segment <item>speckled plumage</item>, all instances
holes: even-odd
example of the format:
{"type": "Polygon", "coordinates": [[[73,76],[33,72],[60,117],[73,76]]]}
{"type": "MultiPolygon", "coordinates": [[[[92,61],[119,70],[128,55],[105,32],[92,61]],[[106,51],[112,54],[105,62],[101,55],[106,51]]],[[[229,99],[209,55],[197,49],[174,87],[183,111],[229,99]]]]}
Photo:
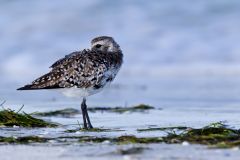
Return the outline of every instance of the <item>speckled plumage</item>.
{"type": "Polygon", "coordinates": [[[87,93],[82,94],[82,96],[88,96],[95,93],[99,90],[100,91],[105,85],[113,80],[118,72],[121,66],[123,57],[121,50],[118,44],[110,37],[102,36],[103,37],[98,37],[92,40],[92,49],[85,49],[81,51],[74,52],[57,61],[51,66],[52,70],[48,73],[42,76],[34,81],[30,84],[18,89],[19,90],[24,90],[47,89],[73,89],[71,88],[85,90],[87,93]],[[101,45],[101,48],[97,48],[97,45],[101,45]]]}
{"type": "Polygon", "coordinates": [[[121,50],[119,46],[112,37],[104,36],[94,38],[91,42],[91,49],[85,49],[81,51],[74,52],[55,62],[50,68],[52,68],[50,72],[42,76],[34,81],[30,84],[20,88],[17,90],[27,90],[50,89],[54,89],[63,90],[63,93],[68,96],[78,96],[83,98],[81,105],[82,114],[83,120],[83,128],[88,129],[93,128],[87,110],[86,97],[96,93],[102,90],[106,84],[110,83],[114,79],[120,68],[122,64],[123,60],[123,55],[121,50]]]}

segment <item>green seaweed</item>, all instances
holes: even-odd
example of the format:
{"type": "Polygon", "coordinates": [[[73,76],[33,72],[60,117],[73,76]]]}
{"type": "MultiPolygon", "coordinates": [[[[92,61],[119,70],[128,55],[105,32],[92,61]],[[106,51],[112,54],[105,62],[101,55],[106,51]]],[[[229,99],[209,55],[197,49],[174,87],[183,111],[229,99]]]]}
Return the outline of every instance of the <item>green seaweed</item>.
{"type": "Polygon", "coordinates": [[[219,121],[218,123],[211,124],[205,127],[197,129],[192,128],[187,130],[184,132],[178,135],[174,134],[169,134],[168,136],[164,137],[163,138],[166,143],[181,143],[185,141],[188,141],[189,143],[198,144],[202,144],[207,145],[210,147],[227,148],[235,146],[239,146],[240,137],[240,133],[239,130],[234,129],[230,128],[219,121]]]}
{"type": "Polygon", "coordinates": [[[91,112],[101,111],[104,112],[102,111],[111,112],[119,113],[132,112],[140,112],[150,110],[155,108],[153,107],[148,105],[142,104],[139,105],[131,107],[112,107],[114,108],[108,107],[95,107],[89,108],[87,109],[91,112]]]}
{"type": "MultiPolygon", "coordinates": [[[[217,122],[219,123],[214,123],[207,126],[201,128],[177,127],[170,127],[160,128],[161,130],[168,129],[166,130],[173,129],[181,129],[184,131],[179,134],[174,133],[170,133],[166,136],[160,137],[137,137],[134,135],[124,135],[116,137],[110,137],[102,136],[98,137],[94,136],[70,136],[50,138],[34,137],[21,137],[17,138],[11,137],[0,137],[0,142],[3,143],[34,143],[38,142],[45,143],[49,142],[49,140],[54,140],[57,142],[73,142],[69,139],[74,139],[75,142],[84,143],[100,143],[125,144],[142,144],[159,143],[176,144],[180,144],[184,142],[188,142],[191,144],[200,144],[207,145],[211,148],[223,148],[240,147],[240,130],[231,128],[229,126],[225,125],[221,122],[217,122]]],[[[95,128],[90,130],[86,130],[82,129],[77,131],[90,132],[107,132],[112,130],[110,129],[99,128],[95,128]]],[[[151,129],[146,131],[152,131],[151,129]]],[[[73,131],[76,132],[76,130],[73,131]]],[[[127,155],[127,150],[126,153],[127,155]]]]}
{"type": "Polygon", "coordinates": [[[125,135],[127,136],[122,136],[115,138],[112,139],[112,142],[120,144],[138,143],[143,144],[155,143],[159,143],[163,142],[163,141],[162,137],[137,137],[133,135],[125,135]]]}
{"type": "Polygon", "coordinates": [[[49,122],[43,121],[45,120],[35,118],[28,114],[24,112],[22,113],[18,113],[20,110],[17,112],[13,111],[15,110],[7,109],[3,109],[5,110],[0,111],[0,126],[7,126],[11,127],[15,126],[28,127],[56,127],[57,125],[49,122]]]}
{"type": "MultiPolygon", "coordinates": [[[[148,105],[142,104],[139,105],[131,107],[112,107],[114,108],[108,107],[94,107],[88,108],[88,111],[93,112],[101,111],[102,113],[103,111],[110,112],[120,113],[129,112],[139,112],[154,109],[154,107],[148,105]]],[[[80,110],[79,110],[72,108],[65,108],[65,109],[53,111],[43,112],[35,112],[30,115],[43,116],[55,116],[70,117],[80,113],[80,110]]]]}
{"type": "Polygon", "coordinates": [[[143,137],[139,138],[135,136],[129,135],[124,135],[126,136],[114,137],[103,137],[85,136],[81,136],[77,137],[71,136],[60,137],[52,138],[47,138],[36,136],[17,137],[0,137],[0,143],[5,143],[9,144],[16,143],[14,144],[19,144],[42,143],[46,143],[50,141],[51,140],[56,140],[54,141],[59,142],[62,140],[60,139],[65,139],[65,143],[66,142],[68,141],[66,140],[75,139],[80,143],[100,143],[107,142],[117,144],[133,144],[138,143],[145,144],[154,143],[158,143],[163,142],[163,139],[158,137],[143,137]]]}
{"type": "Polygon", "coordinates": [[[55,116],[70,117],[80,113],[80,111],[76,109],[72,108],[65,108],[65,109],[53,111],[45,112],[38,112],[32,113],[32,115],[43,116],[55,116]]]}
{"type": "Polygon", "coordinates": [[[240,131],[237,129],[233,129],[226,125],[222,122],[216,122],[202,128],[198,128],[178,127],[154,128],[140,129],[137,130],[140,131],[153,131],[160,130],[177,129],[181,129],[184,131],[183,132],[179,134],[171,133],[164,137],[162,137],[163,142],[170,144],[175,143],[181,143],[185,141],[186,141],[193,144],[200,144],[207,145],[211,148],[224,148],[239,147],[240,145],[240,131]]]}
{"type": "Polygon", "coordinates": [[[115,153],[114,151],[115,154],[126,155],[139,154],[143,152],[145,150],[150,148],[142,147],[129,147],[131,148],[123,149],[118,149],[115,153]]]}
{"type": "Polygon", "coordinates": [[[90,137],[92,136],[87,137],[83,137],[79,138],[79,142],[83,143],[83,142],[100,143],[107,141],[110,143],[121,144],[131,144],[140,143],[144,144],[155,143],[163,142],[162,138],[156,137],[141,137],[139,138],[135,136],[131,135],[123,135],[125,136],[115,137],[90,137]]]}
{"type": "Polygon", "coordinates": [[[155,107],[144,104],[140,104],[136,106],[131,107],[136,110],[146,110],[155,109],[153,108],[155,107]]]}
{"type": "Polygon", "coordinates": [[[45,143],[50,141],[48,140],[52,140],[59,141],[62,139],[68,140],[71,139],[76,139],[78,142],[83,143],[101,143],[106,142],[118,144],[131,144],[140,143],[145,144],[154,143],[158,143],[163,142],[163,139],[158,137],[143,137],[139,138],[135,136],[129,135],[124,135],[126,136],[114,137],[96,137],[92,136],[68,137],[49,138],[47,138],[36,136],[17,137],[0,137],[0,143],[7,143],[11,144],[13,143],[18,144],[41,143],[45,143]]]}
{"type": "Polygon", "coordinates": [[[0,137],[0,143],[15,144],[22,144],[37,143],[45,143],[49,141],[50,140],[49,138],[45,138],[37,136],[28,136],[24,137],[0,137]]]}
{"type": "Polygon", "coordinates": [[[76,138],[78,139],[78,142],[83,143],[102,143],[106,141],[110,141],[112,139],[108,137],[97,137],[87,136],[84,136],[76,138]]]}

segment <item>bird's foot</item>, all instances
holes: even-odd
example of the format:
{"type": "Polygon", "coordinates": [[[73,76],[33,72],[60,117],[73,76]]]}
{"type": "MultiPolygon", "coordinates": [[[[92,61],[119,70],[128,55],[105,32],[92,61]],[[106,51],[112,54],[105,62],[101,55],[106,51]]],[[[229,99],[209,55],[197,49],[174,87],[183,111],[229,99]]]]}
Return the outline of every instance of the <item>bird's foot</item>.
{"type": "Polygon", "coordinates": [[[88,130],[93,128],[92,124],[87,121],[84,121],[83,128],[84,130],[88,130]]]}
{"type": "Polygon", "coordinates": [[[89,124],[89,129],[92,129],[94,127],[90,124],[92,123],[89,124]]]}

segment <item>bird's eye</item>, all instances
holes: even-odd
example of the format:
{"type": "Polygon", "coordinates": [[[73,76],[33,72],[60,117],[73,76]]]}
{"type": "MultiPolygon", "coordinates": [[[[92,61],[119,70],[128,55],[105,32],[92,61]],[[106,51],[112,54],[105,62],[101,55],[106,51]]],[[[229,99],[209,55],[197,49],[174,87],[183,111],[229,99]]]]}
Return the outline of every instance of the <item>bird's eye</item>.
{"type": "Polygon", "coordinates": [[[97,43],[96,48],[99,48],[103,45],[98,44],[97,43]]]}

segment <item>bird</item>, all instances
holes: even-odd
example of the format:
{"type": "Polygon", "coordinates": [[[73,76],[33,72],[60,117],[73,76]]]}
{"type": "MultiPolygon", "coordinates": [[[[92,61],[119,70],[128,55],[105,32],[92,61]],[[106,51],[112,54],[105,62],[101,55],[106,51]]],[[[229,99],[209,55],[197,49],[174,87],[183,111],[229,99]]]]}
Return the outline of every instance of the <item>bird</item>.
{"type": "Polygon", "coordinates": [[[51,65],[51,70],[46,74],[38,78],[31,83],[17,89],[18,90],[40,90],[45,89],[50,90],[52,89],[61,90],[65,95],[70,96],[72,95],[80,97],[82,99],[81,108],[83,120],[83,129],[89,129],[93,128],[88,114],[86,102],[87,97],[97,93],[101,91],[106,86],[112,82],[121,68],[123,61],[123,54],[121,49],[117,42],[113,38],[109,36],[99,36],[91,39],[91,47],[88,49],[84,49],[80,51],[76,51],[71,53],[60,59],[51,65]]]}

